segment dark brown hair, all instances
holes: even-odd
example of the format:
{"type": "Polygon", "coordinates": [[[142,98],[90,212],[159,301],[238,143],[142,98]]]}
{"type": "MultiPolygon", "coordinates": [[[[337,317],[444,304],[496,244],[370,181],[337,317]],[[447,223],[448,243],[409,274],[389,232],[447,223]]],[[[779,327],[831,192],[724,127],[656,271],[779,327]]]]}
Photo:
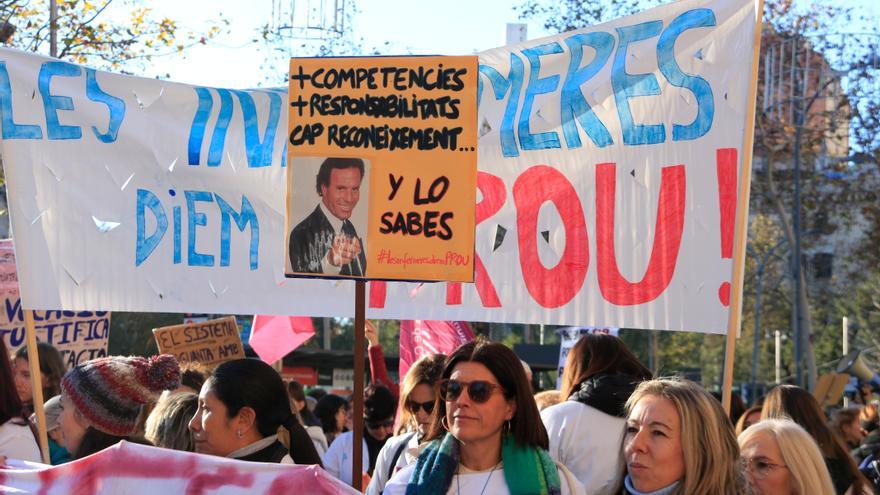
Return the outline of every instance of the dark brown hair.
{"type": "MultiPolygon", "coordinates": [[[[441,379],[448,379],[457,365],[464,362],[475,362],[483,365],[492,373],[503,389],[505,398],[515,402],[516,410],[510,421],[510,432],[516,442],[522,446],[530,446],[548,449],[549,442],[547,433],[542,421],[529,384],[520,360],[511,349],[502,344],[489,342],[479,338],[458,347],[446,360],[441,379]]],[[[438,393],[432,415],[430,429],[424,441],[440,438],[447,432],[441,422],[447,413],[446,402],[438,393]]]]}
{"type": "Polygon", "coordinates": [[[608,334],[587,334],[582,336],[570,351],[566,359],[562,380],[561,391],[562,397],[566,399],[579,389],[582,382],[595,375],[602,374],[619,374],[632,376],[640,380],[649,380],[653,378],[651,371],[647,369],[619,338],[608,334]]]}
{"type": "MultiPolygon", "coordinates": [[[[42,376],[46,378],[47,386],[43,387],[43,399],[47,400],[52,397],[61,393],[60,383],[67,370],[66,366],[60,353],[55,347],[48,343],[42,342],[37,343],[40,372],[42,376]]],[[[28,348],[24,346],[16,350],[15,359],[22,359],[29,362],[28,348]]],[[[32,379],[39,379],[39,377],[32,377],[32,379]]]]}
{"type": "Polygon", "coordinates": [[[12,369],[8,351],[4,341],[0,338],[0,425],[4,424],[11,419],[16,418],[20,418],[22,413],[22,404],[15,387],[12,369]]]}
{"type": "Polygon", "coordinates": [[[853,459],[849,454],[841,441],[828,426],[826,416],[817,400],[807,391],[799,387],[791,385],[779,385],[769,392],[762,408],[762,419],[777,418],[789,418],[805,429],[815,439],[824,458],[834,460],[840,463],[853,478],[853,493],[863,493],[867,481],[861,474],[853,459]]]}
{"type": "Polygon", "coordinates": [[[330,157],[323,161],[316,176],[316,190],[318,195],[322,196],[321,186],[329,187],[331,172],[335,169],[339,169],[358,168],[362,179],[365,173],[363,160],[358,158],[352,158],[330,157]]]}

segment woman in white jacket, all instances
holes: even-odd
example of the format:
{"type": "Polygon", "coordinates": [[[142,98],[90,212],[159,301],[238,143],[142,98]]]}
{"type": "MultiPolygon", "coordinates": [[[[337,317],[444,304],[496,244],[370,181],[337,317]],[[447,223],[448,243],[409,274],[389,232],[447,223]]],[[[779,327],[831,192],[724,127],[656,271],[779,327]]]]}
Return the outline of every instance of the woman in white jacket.
{"type": "Polygon", "coordinates": [[[625,403],[640,381],[651,379],[651,373],[636,357],[619,338],[605,334],[587,334],[582,337],[568,354],[563,375],[561,396],[567,400],[543,410],[541,416],[549,436],[549,451],[552,458],[568,467],[584,486],[587,493],[602,495],[613,492],[623,471],[621,457],[614,454],[619,451],[625,430],[625,403]]]}

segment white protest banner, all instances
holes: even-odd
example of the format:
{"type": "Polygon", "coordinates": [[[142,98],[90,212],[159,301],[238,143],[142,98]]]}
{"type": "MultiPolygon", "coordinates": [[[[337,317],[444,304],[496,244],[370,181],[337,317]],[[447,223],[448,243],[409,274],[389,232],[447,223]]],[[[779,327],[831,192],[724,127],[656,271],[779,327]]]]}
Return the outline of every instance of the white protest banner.
{"type": "Polygon", "coordinates": [[[560,338],[560,351],[558,365],[558,371],[556,387],[557,390],[561,389],[562,378],[567,357],[569,352],[583,335],[600,333],[610,335],[617,337],[619,333],[619,328],[599,327],[565,327],[555,330],[560,338]]]}
{"type": "MultiPolygon", "coordinates": [[[[106,356],[109,339],[110,313],[105,311],[63,311],[45,310],[34,312],[38,340],[50,343],[58,349],[68,369],[84,361],[106,356]]],[[[26,331],[18,284],[14,251],[11,239],[0,240],[0,318],[0,336],[11,353],[26,345],[26,331]]]]}
{"type": "MultiPolygon", "coordinates": [[[[586,29],[479,53],[478,180],[473,284],[370,283],[368,318],[490,321],[726,332],[733,276],[734,228],[737,203],[746,204],[744,144],[748,127],[758,9],[755,0],[684,0],[586,29]]],[[[333,316],[353,315],[353,283],[284,279],[285,144],[284,93],[271,90],[244,91],[192,86],[104,73],[16,51],[1,50],[0,67],[3,143],[14,233],[19,251],[23,299],[29,307],[175,312],[333,316]]]]}
{"type": "Polygon", "coordinates": [[[114,495],[119,494],[133,495],[176,494],[209,495],[213,494],[234,495],[249,495],[256,494],[281,495],[298,488],[304,493],[320,495],[359,494],[356,490],[336,479],[318,466],[292,465],[252,462],[141,445],[122,441],[113,446],[85,458],[57,466],[50,466],[12,461],[7,468],[0,467],[0,493],[17,493],[114,495]]]}

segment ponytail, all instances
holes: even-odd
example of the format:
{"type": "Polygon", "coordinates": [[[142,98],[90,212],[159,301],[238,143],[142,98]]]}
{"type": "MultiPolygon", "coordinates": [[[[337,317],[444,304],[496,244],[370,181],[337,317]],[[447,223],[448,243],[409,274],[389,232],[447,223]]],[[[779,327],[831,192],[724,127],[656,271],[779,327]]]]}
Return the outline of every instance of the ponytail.
{"type": "Polygon", "coordinates": [[[279,440],[287,446],[290,456],[296,464],[304,464],[309,465],[316,464],[323,467],[321,459],[310,437],[305,429],[292,413],[291,413],[279,428],[279,440]],[[286,435],[288,438],[281,438],[286,435]]]}

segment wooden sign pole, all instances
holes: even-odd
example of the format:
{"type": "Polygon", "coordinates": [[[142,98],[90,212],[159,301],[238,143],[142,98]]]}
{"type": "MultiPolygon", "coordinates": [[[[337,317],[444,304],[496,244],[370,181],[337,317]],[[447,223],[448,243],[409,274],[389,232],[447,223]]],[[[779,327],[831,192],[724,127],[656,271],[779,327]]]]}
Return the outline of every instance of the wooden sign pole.
{"type": "Polygon", "coordinates": [[[38,436],[42,459],[45,464],[50,464],[50,459],[48,445],[47,427],[44,406],[44,401],[38,349],[36,337],[36,330],[34,316],[32,310],[24,310],[23,313],[26,330],[26,343],[27,347],[29,368],[31,377],[32,395],[34,410],[37,422],[38,436]]]}
{"type": "Polygon", "coordinates": [[[748,213],[754,139],[757,83],[760,52],[764,0],[756,0],[756,26],[754,36],[752,78],[746,103],[748,104],[746,125],[743,143],[743,156],[741,169],[736,213],[733,257],[734,263],[731,284],[730,301],[722,387],[722,402],[725,412],[729,415],[730,410],[735,354],[735,347],[741,323],[742,294],[744,273],[745,251],[747,240],[748,213]]]}
{"type": "Polygon", "coordinates": [[[359,491],[363,491],[363,451],[364,411],[365,335],[364,331],[365,323],[365,290],[366,282],[362,280],[355,280],[355,312],[354,335],[354,365],[352,411],[353,419],[352,486],[359,491]]]}

